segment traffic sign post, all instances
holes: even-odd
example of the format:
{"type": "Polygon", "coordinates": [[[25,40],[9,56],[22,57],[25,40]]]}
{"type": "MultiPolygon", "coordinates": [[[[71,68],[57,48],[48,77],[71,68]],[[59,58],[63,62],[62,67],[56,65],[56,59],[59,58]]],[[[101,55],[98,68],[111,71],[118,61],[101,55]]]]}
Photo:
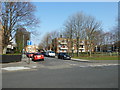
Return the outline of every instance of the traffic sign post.
{"type": "Polygon", "coordinates": [[[29,40],[27,40],[27,45],[32,45],[32,42],[29,40]]]}

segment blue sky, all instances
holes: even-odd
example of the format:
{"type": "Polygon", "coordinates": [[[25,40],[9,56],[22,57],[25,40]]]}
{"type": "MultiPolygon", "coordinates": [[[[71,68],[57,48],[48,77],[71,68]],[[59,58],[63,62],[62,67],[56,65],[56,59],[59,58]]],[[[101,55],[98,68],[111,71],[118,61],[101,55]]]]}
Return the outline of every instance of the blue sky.
{"type": "Polygon", "coordinates": [[[115,26],[118,13],[118,3],[116,2],[33,2],[33,3],[36,7],[36,11],[35,13],[36,17],[40,19],[41,23],[40,22],[40,27],[35,29],[38,30],[36,31],[42,34],[35,36],[37,37],[33,36],[32,35],[31,41],[32,39],[33,44],[37,44],[38,45],[42,39],[42,38],[46,32],[50,32],[55,30],[59,30],[59,31],[63,29],[63,25],[68,18],[70,16],[78,12],[82,12],[81,11],[87,15],[90,15],[96,18],[96,20],[100,21],[102,22],[103,30],[107,31],[111,30],[112,27],[115,26]]]}

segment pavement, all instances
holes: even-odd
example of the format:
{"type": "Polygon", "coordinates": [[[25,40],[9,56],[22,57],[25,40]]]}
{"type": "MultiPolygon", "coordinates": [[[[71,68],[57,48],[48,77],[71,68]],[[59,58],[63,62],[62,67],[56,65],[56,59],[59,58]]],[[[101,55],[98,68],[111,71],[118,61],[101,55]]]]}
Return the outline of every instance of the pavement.
{"type": "Polygon", "coordinates": [[[37,66],[37,62],[34,62],[30,59],[25,56],[24,56],[21,61],[22,62],[18,62],[6,63],[2,63],[0,64],[1,70],[6,70],[11,71],[20,70],[27,69],[36,68],[37,66]]]}

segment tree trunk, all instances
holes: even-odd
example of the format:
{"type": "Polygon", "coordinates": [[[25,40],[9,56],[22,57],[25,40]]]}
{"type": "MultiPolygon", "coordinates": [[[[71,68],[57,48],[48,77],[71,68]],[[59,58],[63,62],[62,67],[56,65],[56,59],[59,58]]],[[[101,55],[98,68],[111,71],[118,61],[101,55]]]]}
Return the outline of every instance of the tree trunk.
{"type": "Polygon", "coordinates": [[[79,55],[79,37],[77,37],[77,58],[79,55]]]}
{"type": "Polygon", "coordinates": [[[3,50],[3,54],[6,54],[7,48],[8,47],[4,47],[3,50]]]}
{"type": "Polygon", "coordinates": [[[89,54],[90,58],[92,55],[92,45],[90,45],[90,49],[89,54]]]}
{"type": "Polygon", "coordinates": [[[89,54],[91,58],[92,54],[91,50],[90,49],[90,53],[89,54]]]}

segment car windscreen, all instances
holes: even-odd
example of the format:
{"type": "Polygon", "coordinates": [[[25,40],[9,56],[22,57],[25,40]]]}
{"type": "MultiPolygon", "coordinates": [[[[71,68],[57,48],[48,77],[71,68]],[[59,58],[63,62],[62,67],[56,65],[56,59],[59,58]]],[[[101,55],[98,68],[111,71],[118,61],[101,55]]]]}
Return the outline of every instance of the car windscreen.
{"type": "Polygon", "coordinates": [[[42,53],[35,53],[37,54],[33,54],[36,55],[42,55],[42,53]]]}
{"type": "Polygon", "coordinates": [[[60,53],[60,55],[66,55],[68,53],[60,53]]]}
{"type": "Polygon", "coordinates": [[[68,53],[67,55],[66,53],[65,56],[69,57],[68,53]]]}
{"type": "Polygon", "coordinates": [[[50,51],[50,53],[56,53],[54,51],[50,51]]]}
{"type": "Polygon", "coordinates": [[[69,56],[67,53],[62,53],[62,55],[69,56]]]}

